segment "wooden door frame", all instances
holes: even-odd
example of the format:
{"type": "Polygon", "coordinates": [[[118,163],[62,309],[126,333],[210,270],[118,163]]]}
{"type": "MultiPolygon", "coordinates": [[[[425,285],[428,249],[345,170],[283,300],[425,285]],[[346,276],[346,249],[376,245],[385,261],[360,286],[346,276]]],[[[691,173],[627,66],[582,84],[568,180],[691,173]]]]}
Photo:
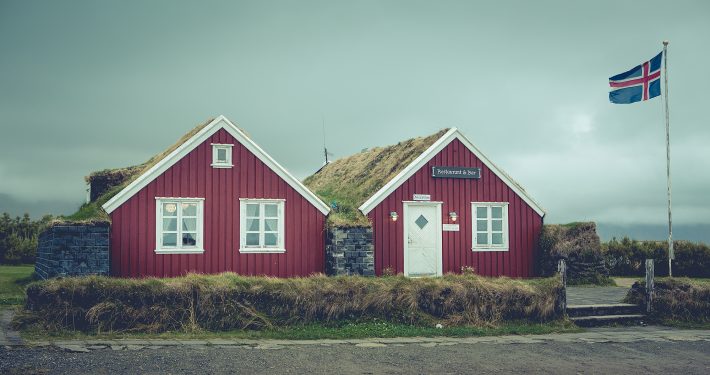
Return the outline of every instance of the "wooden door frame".
{"type": "Polygon", "coordinates": [[[405,276],[409,278],[408,253],[409,244],[408,239],[408,223],[409,207],[414,206],[424,206],[435,207],[439,210],[435,220],[436,245],[438,250],[437,253],[437,260],[438,264],[436,276],[443,276],[443,259],[442,236],[442,210],[443,202],[429,201],[403,201],[403,261],[404,265],[403,270],[405,276]]]}

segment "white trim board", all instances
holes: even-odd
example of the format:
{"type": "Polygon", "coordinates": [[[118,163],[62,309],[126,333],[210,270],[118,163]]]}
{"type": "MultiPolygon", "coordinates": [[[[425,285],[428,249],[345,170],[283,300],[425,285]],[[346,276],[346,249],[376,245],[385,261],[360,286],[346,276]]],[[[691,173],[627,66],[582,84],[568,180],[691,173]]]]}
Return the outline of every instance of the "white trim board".
{"type": "Polygon", "coordinates": [[[306,199],[322,213],[327,216],[331,208],[321,200],[268,154],[229,120],[225,116],[220,115],[189,139],[144,173],[104,204],[102,208],[108,213],[112,212],[189,153],[220,129],[224,129],[275,173],[306,199]]]}
{"type": "Polygon", "coordinates": [[[387,197],[412,176],[456,138],[510,188],[543,218],[545,215],[545,210],[515,181],[493,163],[477,148],[456,128],[452,128],[447,132],[384,186],[358,208],[365,216],[387,197]]]}

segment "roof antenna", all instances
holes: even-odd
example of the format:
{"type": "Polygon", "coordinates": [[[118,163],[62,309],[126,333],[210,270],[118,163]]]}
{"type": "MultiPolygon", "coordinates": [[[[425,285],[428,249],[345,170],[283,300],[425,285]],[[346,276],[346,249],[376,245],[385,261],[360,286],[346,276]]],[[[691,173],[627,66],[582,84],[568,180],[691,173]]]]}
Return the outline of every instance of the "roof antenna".
{"type": "Polygon", "coordinates": [[[322,123],[323,141],[324,155],[325,159],[324,166],[329,164],[330,162],[328,158],[330,154],[332,157],[332,153],[329,153],[326,146],[325,128],[325,124],[324,115],[322,118],[322,123]]]}

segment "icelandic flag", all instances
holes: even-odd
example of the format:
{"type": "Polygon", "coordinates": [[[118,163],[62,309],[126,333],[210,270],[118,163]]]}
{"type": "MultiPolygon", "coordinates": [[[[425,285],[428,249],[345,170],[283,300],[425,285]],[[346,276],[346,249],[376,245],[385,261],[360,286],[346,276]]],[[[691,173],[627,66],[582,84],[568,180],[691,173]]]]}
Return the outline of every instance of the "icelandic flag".
{"type": "Polygon", "coordinates": [[[643,63],[625,72],[609,78],[609,82],[611,89],[609,93],[609,101],[616,104],[628,104],[640,101],[644,101],[660,95],[661,90],[660,79],[661,74],[660,71],[663,51],[650,60],[643,63]]]}

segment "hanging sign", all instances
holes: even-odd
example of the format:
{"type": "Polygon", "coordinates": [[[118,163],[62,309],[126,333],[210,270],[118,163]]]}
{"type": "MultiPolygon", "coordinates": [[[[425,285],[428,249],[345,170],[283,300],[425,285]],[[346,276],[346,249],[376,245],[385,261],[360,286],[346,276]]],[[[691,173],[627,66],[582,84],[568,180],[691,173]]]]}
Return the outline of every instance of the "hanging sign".
{"type": "Polygon", "coordinates": [[[432,166],[432,177],[437,178],[448,178],[471,179],[480,179],[481,168],[457,167],[432,166]]]}
{"type": "Polygon", "coordinates": [[[413,194],[413,200],[416,201],[429,201],[431,200],[431,196],[428,194],[413,194]]]}
{"type": "Polygon", "coordinates": [[[459,224],[443,224],[442,227],[443,231],[454,231],[458,232],[459,230],[459,224]]]}

